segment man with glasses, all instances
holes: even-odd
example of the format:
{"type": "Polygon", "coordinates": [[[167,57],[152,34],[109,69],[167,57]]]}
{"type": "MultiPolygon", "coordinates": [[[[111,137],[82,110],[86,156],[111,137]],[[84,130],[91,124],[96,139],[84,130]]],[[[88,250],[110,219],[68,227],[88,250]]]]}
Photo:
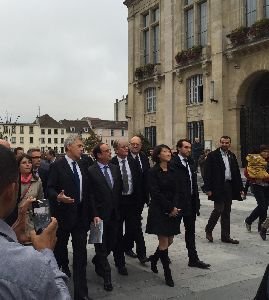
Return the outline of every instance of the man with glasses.
{"type": "Polygon", "coordinates": [[[94,187],[91,191],[91,201],[93,205],[93,220],[95,225],[102,221],[103,223],[103,230],[102,243],[96,244],[94,245],[96,254],[92,260],[92,261],[95,266],[96,273],[104,279],[104,290],[109,291],[113,291],[113,286],[111,280],[111,269],[107,258],[111,251],[115,248],[116,244],[119,216],[119,204],[122,193],[122,188],[123,186],[121,174],[119,167],[111,163],[110,164],[111,156],[111,151],[108,145],[104,143],[98,143],[93,150],[93,154],[96,160],[88,170],[90,184],[94,187]]]}
{"type": "MultiPolygon", "coordinates": [[[[133,159],[139,171],[138,184],[140,190],[140,194],[138,200],[140,219],[142,214],[145,203],[148,204],[149,202],[149,193],[148,186],[147,173],[150,168],[149,158],[141,151],[142,147],[142,142],[140,136],[135,136],[131,138],[129,145],[129,158],[133,159]]],[[[132,236],[126,235],[125,240],[126,246],[125,244],[126,249],[125,254],[133,258],[137,257],[143,265],[147,260],[146,255],[142,257],[138,257],[137,255],[132,249],[134,246],[134,241],[132,236]]],[[[140,226],[142,227],[141,221],[140,226]]]]}

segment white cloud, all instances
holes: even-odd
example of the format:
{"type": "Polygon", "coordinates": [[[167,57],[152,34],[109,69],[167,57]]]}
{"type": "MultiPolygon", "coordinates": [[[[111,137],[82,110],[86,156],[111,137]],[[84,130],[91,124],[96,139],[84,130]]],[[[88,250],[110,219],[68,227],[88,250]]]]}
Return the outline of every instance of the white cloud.
{"type": "Polygon", "coordinates": [[[93,116],[109,119],[113,118],[113,101],[127,93],[127,19],[127,8],[122,4],[123,0],[100,0],[96,1],[84,0],[48,0],[44,1],[32,0],[1,0],[0,5],[0,116],[4,116],[5,110],[14,115],[20,114],[23,121],[32,121],[37,113],[39,104],[41,108],[41,113],[47,113],[57,119],[70,118],[80,118],[84,116],[93,116]]]}

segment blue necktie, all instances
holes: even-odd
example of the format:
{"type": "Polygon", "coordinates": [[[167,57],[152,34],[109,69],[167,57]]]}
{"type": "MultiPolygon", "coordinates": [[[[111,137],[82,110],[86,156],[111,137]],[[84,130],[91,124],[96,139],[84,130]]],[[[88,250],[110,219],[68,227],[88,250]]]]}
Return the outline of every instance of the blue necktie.
{"type": "Polygon", "coordinates": [[[76,163],[74,160],[72,163],[73,167],[73,171],[75,182],[76,190],[75,201],[78,205],[80,202],[80,180],[76,165],[76,163]]]}
{"type": "Polygon", "coordinates": [[[107,182],[111,190],[112,189],[113,189],[112,183],[108,173],[108,170],[106,170],[110,167],[109,166],[105,166],[103,167],[104,169],[104,175],[107,182]]]}

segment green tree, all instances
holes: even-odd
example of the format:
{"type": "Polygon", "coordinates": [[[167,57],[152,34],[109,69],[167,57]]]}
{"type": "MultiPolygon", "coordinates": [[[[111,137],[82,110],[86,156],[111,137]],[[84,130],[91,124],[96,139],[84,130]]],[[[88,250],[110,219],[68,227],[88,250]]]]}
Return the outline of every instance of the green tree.
{"type": "Polygon", "coordinates": [[[101,142],[101,140],[93,131],[90,136],[84,140],[85,149],[89,154],[92,151],[95,145],[101,142]]]}

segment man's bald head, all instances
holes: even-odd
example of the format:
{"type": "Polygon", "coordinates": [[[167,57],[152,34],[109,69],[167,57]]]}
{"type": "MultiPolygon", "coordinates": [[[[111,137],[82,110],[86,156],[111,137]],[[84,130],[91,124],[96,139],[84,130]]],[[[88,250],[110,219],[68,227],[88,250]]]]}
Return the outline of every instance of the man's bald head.
{"type": "Polygon", "coordinates": [[[2,145],[7,148],[10,149],[11,147],[10,148],[10,143],[4,139],[0,139],[0,145],[2,145]]]}
{"type": "Polygon", "coordinates": [[[130,141],[129,145],[130,149],[131,152],[136,155],[141,151],[142,146],[142,142],[140,137],[139,136],[135,136],[131,138],[130,141]]]}

